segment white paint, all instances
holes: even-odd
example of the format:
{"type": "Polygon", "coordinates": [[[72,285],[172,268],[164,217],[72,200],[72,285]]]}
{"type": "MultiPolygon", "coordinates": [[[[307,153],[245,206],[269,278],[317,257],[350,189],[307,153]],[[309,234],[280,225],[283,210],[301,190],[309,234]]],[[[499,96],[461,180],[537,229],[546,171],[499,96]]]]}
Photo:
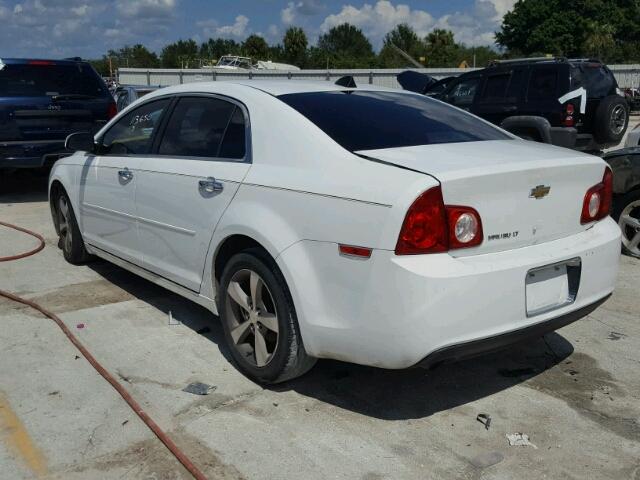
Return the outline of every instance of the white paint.
{"type": "Polygon", "coordinates": [[[586,89],[584,87],[580,87],[577,89],[569,92],[558,99],[559,103],[563,104],[569,100],[579,97],[581,98],[580,105],[580,113],[584,115],[586,111],[587,93],[586,89]]]}
{"type": "Polygon", "coordinates": [[[342,89],[330,83],[249,81],[188,84],[155,91],[134,103],[104,128],[109,129],[126,111],[160,96],[182,93],[217,93],[242,101],[250,114],[252,163],[222,162],[144,157],[97,157],[91,160],[81,153],[57,161],[49,178],[62,182],[70,196],[85,239],[114,256],[127,258],[139,271],[188,298],[213,299],[216,293],[213,268],[217,248],[231,235],[247,235],[261,244],[274,257],[290,289],[305,346],[310,355],[390,368],[407,368],[439,348],[509,332],[557,317],[597,301],[613,291],[620,252],[620,230],[610,218],[585,226],[579,225],[580,211],[585,192],[601,180],[606,165],[600,158],[560,148],[515,139],[413,147],[366,152],[370,155],[418,171],[413,171],[366,160],[343,149],[305,118],[273,96],[283,93],[342,89]],[[478,210],[484,224],[485,240],[479,247],[440,254],[397,256],[393,253],[407,209],[422,192],[441,183],[446,203],[472,206],[478,210]],[[528,270],[575,257],[582,258],[581,284],[574,303],[529,319],[526,315],[525,280],[528,270]],[[224,193],[208,199],[199,198],[196,179],[212,176],[224,182],[224,193]],[[338,243],[373,248],[370,260],[354,259],[339,255],[338,243]],[[529,199],[530,190],[540,184],[551,186],[550,194],[542,200],[529,199]],[[76,208],[81,199],[109,209],[99,215],[76,208]],[[149,229],[138,218],[198,233],[189,237],[172,228],[149,229]],[[127,166],[133,173],[133,181],[120,186],[116,171],[127,166]],[[507,232],[513,235],[489,242],[488,235],[507,232]],[[91,167],[91,162],[104,167],[104,175],[91,167]]]}
{"type": "Polygon", "coordinates": [[[2,71],[5,67],[6,66],[3,62],[1,58],[0,61],[0,71],[2,71]]]}

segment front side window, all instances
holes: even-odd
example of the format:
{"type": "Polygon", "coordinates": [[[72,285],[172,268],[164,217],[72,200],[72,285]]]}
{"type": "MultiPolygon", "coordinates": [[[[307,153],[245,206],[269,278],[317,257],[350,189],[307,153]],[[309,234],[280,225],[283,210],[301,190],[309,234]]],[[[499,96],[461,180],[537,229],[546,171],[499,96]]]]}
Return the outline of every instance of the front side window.
{"type": "Polygon", "coordinates": [[[106,155],[135,155],[146,154],[150,152],[153,133],[159,124],[164,111],[170,103],[170,99],[162,99],[145,104],[133,110],[117,121],[107,132],[103,137],[101,143],[100,153],[106,155]]]}
{"type": "Polygon", "coordinates": [[[244,143],[242,153],[232,149],[226,140],[228,134],[230,143],[233,137],[239,138],[239,126],[242,131],[242,142],[244,142],[244,119],[241,110],[233,103],[216,98],[196,97],[184,97],[179,100],[168,122],[161,141],[158,152],[161,155],[212,158],[225,157],[231,154],[236,155],[243,154],[239,157],[226,157],[230,158],[242,158],[244,154],[244,143]]]}
{"type": "Polygon", "coordinates": [[[350,152],[421,145],[492,140],[507,140],[511,138],[492,125],[486,123],[469,114],[444,103],[425,96],[405,93],[366,91],[331,91],[280,95],[278,98],[306,117],[335,141],[350,152]]]}

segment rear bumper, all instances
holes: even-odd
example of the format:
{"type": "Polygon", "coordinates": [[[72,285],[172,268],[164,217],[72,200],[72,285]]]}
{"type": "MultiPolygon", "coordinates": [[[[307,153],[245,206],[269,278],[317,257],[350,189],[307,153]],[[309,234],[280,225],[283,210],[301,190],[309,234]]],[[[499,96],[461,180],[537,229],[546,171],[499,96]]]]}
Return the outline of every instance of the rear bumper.
{"type": "Polygon", "coordinates": [[[613,292],[617,275],[620,252],[620,231],[613,219],[607,218],[582,232],[557,240],[511,250],[456,258],[448,254],[396,256],[393,251],[374,250],[369,260],[340,257],[336,243],[300,241],[281,253],[277,260],[291,290],[305,347],[310,355],[387,368],[407,368],[424,360],[429,364],[492,348],[492,342],[501,347],[523,338],[555,329],[588,313],[589,308],[613,292]],[[537,314],[528,314],[525,281],[530,270],[576,258],[581,260],[580,282],[573,303],[537,314]],[[470,346],[466,353],[462,345],[470,346]]]}
{"type": "Polygon", "coordinates": [[[58,140],[55,141],[18,142],[14,141],[8,142],[4,142],[0,141],[0,168],[38,168],[54,162],[58,157],[69,155],[64,146],[64,140],[58,140]]]}
{"type": "Polygon", "coordinates": [[[515,344],[538,338],[548,333],[568,325],[588,315],[609,299],[610,293],[604,297],[591,304],[552,319],[524,328],[494,336],[447,347],[434,351],[415,366],[423,368],[432,368],[438,365],[455,362],[501,350],[515,344]]]}

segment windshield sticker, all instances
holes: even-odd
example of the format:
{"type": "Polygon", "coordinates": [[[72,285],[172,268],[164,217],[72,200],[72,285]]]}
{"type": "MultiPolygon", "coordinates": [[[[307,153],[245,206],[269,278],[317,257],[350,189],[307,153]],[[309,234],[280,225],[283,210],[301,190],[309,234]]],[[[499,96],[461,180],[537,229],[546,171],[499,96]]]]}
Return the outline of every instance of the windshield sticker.
{"type": "Polygon", "coordinates": [[[1,71],[5,68],[5,64],[3,62],[1,58],[0,59],[0,71],[1,71]]]}
{"type": "Polygon", "coordinates": [[[562,105],[569,100],[579,97],[581,98],[580,103],[580,113],[584,115],[586,111],[587,93],[586,89],[583,87],[581,87],[568,93],[558,99],[558,100],[562,105]]]}

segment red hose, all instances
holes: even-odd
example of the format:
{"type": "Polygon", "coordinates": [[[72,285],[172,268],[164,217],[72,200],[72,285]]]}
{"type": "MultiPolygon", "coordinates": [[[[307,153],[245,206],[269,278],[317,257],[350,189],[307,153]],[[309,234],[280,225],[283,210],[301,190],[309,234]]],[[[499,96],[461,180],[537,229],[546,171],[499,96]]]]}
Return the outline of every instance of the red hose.
{"type": "MultiPolygon", "coordinates": [[[[58,316],[36,303],[0,289],[0,295],[12,301],[26,305],[38,311],[55,322],[73,344],[94,368],[120,395],[131,408],[175,457],[193,476],[197,480],[206,480],[205,476],[146,412],[141,406],[129,393],[93,356],[89,351],[69,329],[58,316]]],[[[37,248],[22,254],[0,258],[0,262],[14,260],[33,255],[43,249],[45,245],[43,237],[36,233],[20,227],[2,222],[1,225],[26,233],[39,239],[41,243],[37,248]]]]}
{"type": "Polygon", "coordinates": [[[42,250],[45,246],[45,242],[43,237],[36,233],[23,228],[0,221],[0,225],[10,228],[14,229],[32,236],[38,239],[40,243],[38,247],[30,251],[21,254],[10,256],[0,257],[0,262],[3,262],[21,259],[35,254],[42,250]]]}

